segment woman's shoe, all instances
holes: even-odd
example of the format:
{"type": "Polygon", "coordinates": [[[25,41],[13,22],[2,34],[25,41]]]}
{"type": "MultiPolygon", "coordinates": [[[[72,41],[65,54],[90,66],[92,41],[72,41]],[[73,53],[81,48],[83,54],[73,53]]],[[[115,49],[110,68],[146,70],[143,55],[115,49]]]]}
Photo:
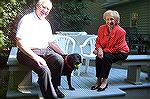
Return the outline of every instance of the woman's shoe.
{"type": "Polygon", "coordinates": [[[98,89],[100,85],[96,85],[98,86],[92,86],[91,89],[92,90],[98,89]]]}
{"type": "Polygon", "coordinates": [[[97,90],[98,92],[103,91],[108,87],[108,82],[104,88],[99,87],[98,89],[97,87],[97,90]]]}

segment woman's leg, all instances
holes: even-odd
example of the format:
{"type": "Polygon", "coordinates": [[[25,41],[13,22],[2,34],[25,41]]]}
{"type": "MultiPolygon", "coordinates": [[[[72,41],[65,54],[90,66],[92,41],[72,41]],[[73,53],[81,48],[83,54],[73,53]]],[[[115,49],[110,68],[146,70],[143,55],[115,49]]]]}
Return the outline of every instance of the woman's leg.
{"type": "Polygon", "coordinates": [[[104,53],[103,61],[102,61],[104,68],[104,73],[103,78],[106,78],[107,79],[109,75],[112,63],[114,63],[120,60],[125,60],[127,58],[128,54],[121,53],[115,54],[108,53],[104,53]]]}
{"type": "Polygon", "coordinates": [[[103,77],[101,84],[100,89],[97,90],[103,91],[101,90],[105,90],[105,87],[106,89],[108,84],[108,80],[107,80],[109,75],[112,63],[114,63],[120,60],[123,60],[127,58],[128,54],[118,53],[118,54],[104,53],[104,56],[101,62],[103,62],[100,64],[104,64],[101,66],[103,66],[103,70],[104,68],[102,79],[103,77]]]}
{"type": "Polygon", "coordinates": [[[98,78],[102,78],[104,74],[104,73],[103,60],[101,59],[97,56],[96,57],[96,77],[98,78]]]}
{"type": "Polygon", "coordinates": [[[95,62],[96,66],[96,76],[97,78],[96,85],[92,86],[91,89],[91,90],[95,90],[95,89],[99,88],[99,87],[101,84],[101,80],[103,76],[104,69],[103,68],[102,59],[100,59],[100,58],[96,56],[96,64],[95,62]]]}

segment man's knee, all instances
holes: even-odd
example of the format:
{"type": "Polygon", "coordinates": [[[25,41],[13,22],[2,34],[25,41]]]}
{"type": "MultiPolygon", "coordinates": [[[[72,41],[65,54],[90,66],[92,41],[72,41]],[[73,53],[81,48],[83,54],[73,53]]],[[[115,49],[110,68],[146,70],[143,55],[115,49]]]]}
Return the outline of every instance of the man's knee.
{"type": "Polygon", "coordinates": [[[50,75],[51,77],[51,73],[50,70],[47,66],[43,66],[41,69],[41,73],[38,75],[50,75]]]}

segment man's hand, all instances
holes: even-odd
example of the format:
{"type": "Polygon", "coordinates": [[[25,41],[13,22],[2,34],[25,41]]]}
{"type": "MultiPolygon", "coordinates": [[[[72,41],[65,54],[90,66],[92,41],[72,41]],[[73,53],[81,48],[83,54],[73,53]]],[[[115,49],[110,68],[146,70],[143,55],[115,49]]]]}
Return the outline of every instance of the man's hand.
{"type": "Polygon", "coordinates": [[[35,62],[36,61],[39,66],[47,66],[46,61],[41,57],[39,56],[35,56],[37,57],[34,57],[35,62]]]}

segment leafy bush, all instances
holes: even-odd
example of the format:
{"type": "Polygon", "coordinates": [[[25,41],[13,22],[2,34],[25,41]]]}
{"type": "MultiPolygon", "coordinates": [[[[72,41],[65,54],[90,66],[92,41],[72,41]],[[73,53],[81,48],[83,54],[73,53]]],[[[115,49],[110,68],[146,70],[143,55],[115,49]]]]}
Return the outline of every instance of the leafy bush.
{"type": "Polygon", "coordinates": [[[26,2],[22,2],[25,0],[20,1],[22,0],[15,1],[17,0],[5,0],[7,1],[2,1],[0,4],[0,25],[1,37],[0,35],[1,44],[6,47],[9,47],[15,45],[14,41],[14,37],[16,30],[16,26],[15,22],[14,22],[17,16],[22,10],[22,8],[25,3],[26,2]],[[2,43],[3,42],[5,43],[2,43]]]}
{"type": "Polygon", "coordinates": [[[55,12],[52,13],[54,18],[53,20],[57,23],[58,27],[57,25],[57,30],[60,31],[84,31],[84,27],[87,25],[90,25],[92,18],[86,11],[87,7],[87,2],[86,2],[82,0],[68,0],[64,1],[55,5],[54,4],[55,12]]]}
{"type": "Polygon", "coordinates": [[[5,39],[4,38],[3,32],[0,30],[0,47],[4,46],[5,43],[4,42],[5,39]]]}

